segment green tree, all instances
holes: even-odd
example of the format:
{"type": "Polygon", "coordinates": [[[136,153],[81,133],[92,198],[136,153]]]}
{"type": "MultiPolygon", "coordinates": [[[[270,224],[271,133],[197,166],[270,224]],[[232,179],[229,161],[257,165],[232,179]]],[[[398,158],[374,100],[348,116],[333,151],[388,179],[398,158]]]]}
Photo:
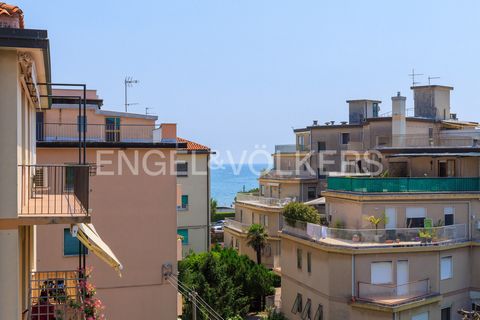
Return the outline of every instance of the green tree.
{"type": "Polygon", "coordinates": [[[215,217],[215,216],[217,212],[217,205],[218,205],[217,201],[213,198],[211,198],[210,201],[210,213],[211,217],[215,217]]]}
{"type": "Polygon", "coordinates": [[[293,227],[295,225],[295,221],[300,221],[318,224],[320,221],[320,215],[317,210],[310,206],[297,202],[291,202],[284,207],[282,212],[286,222],[293,227]]]}
{"type": "Polygon", "coordinates": [[[258,224],[253,224],[249,227],[247,235],[247,245],[253,248],[253,249],[256,253],[257,264],[261,264],[261,253],[262,251],[266,245],[267,239],[268,236],[266,231],[262,225],[258,224]]]}
{"type": "MultiPolygon", "coordinates": [[[[274,274],[262,265],[257,265],[245,255],[239,255],[235,249],[223,249],[217,246],[210,252],[198,254],[193,253],[179,263],[179,280],[189,288],[195,290],[197,294],[225,319],[232,318],[239,316],[244,317],[249,311],[257,311],[255,302],[273,293],[274,274]]],[[[187,301],[183,307],[183,319],[192,319],[192,305],[187,301]]],[[[199,319],[205,319],[209,318],[202,308],[197,314],[199,319]]]]}

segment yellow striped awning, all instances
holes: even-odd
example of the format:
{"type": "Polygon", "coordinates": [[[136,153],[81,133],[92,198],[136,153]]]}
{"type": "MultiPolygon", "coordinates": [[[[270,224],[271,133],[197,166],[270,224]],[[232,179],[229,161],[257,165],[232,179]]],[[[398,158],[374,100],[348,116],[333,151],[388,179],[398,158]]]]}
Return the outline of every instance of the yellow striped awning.
{"type": "Polygon", "coordinates": [[[92,252],[101,259],[117,271],[121,278],[121,270],[124,268],[120,262],[113,252],[109,247],[100,237],[94,228],[93,224],[86,224],[82,223],[80,224],[75,224],[78,228],[76,235],[80,242],[92,252]]]}

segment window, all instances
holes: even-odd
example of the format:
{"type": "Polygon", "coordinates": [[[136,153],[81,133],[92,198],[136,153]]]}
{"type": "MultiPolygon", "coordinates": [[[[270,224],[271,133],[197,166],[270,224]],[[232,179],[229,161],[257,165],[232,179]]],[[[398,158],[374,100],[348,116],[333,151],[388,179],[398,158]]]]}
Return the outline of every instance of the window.
{"type": "Polygon", "coordinates": [[[452,277],[453,270],[452,269],[452,257],[450,256],[446,257],[442,257],[441,259],[440,266],[440,279],[442,280],[451,279],[452,277]]]}
{"type": "Polygon", "coordinates": [[[189,234],[188,229],[178,229],[176,233],[182,237],[182,245],[188,245],[189,243],[189,234]]]}
{"type": "Polygon", "coordinates": [[[311,273],[311,252],[307,252],[307,272],[310,273],[311,273]]]}
{"type": "Polygon", "coordinates": [[[301,315],[301,319],[304,320],[310,320],[311,318],[311,300],[309,299],[308,298],[305,306],[301,315]]]}
{"type": "Polygon", "coordinates": [[[243,210],[240,210],[240,222],[243,222],[243,210]]]}
{"type": "Polygon", "coordinates": [[[320,304],[319,304],[316,312],[314,316],[314,320],[323,320],[323,306],[320,304]]]}
{"type": "Polygon", "coordinates": [[[299,293],[298,292],[291,311],[294,314],[301,313],[303,308],[302,307],[302,295],[299,293]]]}
{"type": "Polygon", "coordinates": [[[181,198],[181,208],[184,209],[188,209],[189,200],[188,199],[188,195],[182,195],[181,198]]]}
{"type": "Polygon", "coordinates": [[[176,165],[176,169],[177,177],[181,177],[188,176],[188,162],[183,161],[181,162],[177,162],[176,165]]]}
{"type": "MultiPolygon", "coordinates": [[[[69,228],[65,228],[64,231],[64,256],[78,256],[79,254],[79,248],[80,242],[77,238],[72,236],[69,228]]],[[[81,250],[88,254],[88,249],[82,244],[83,249],[81,250]]]]}
{"type": "Polygon", "coordinates": [[[377,104],[376,102],[372,104],[373,117],[375,117],[375,118],[379,116],[379,111],[380,109],[378,103],[377,104]]]}
{"type": "Polygon", "coordinates": [[[266,215],[261,215],[262,220],[261,222],[262,226],[267,227],[268,227],[268,216],[266,215]]]}
{"type": "Polygon", "coordinates": [[[423,228],[424,226],[424,221],[426,216],[426,212],[425,208],[414,208],[410,207],[412,208],[406,208],[407,228],[423,228]]]}
{"type": "Polygon", "coordinates": [[[452,207],[445,207],[444,210],[444,216],[445,226],[452,225],[454,224],[454,208],[452,207]]]}
{"type": "Polygon", "coordinates": [[[388,262],[375,262],[371,263],[371,283],[374,284],[388,284],[393,283],[392,261],[388,262]]]}
{"type": "Polygon", "coordinates": [[[307,194],[308,200],[312,200],[316,198],[316,187],[308,187],[307,192],[307,194]]]}
{"type": "Polygon", "coordinates": [[[109,118],[105,118],[105,138],[107,142],[119,142],[120,140],[120,118],[112,117],[107,117],[109,118]]]}
{"type": "Polygon", "coordinates": [[[264,185],[260,185],[260,196],[264,196],[265,194],[265,186],[264,185]]]}
{"type": "Polygon", "coordinates": [[[425,313],[422,313],[412,316],[411,320],[429,320],[429,313],[427,312],[423,312],[425,313]]]}
{"type": "Polygon", "coordinates": [[[442,308],[441,311],[441,320],[450,320],[451,318],[451,308],[449,307],[445,308],[442,308]]]}
{"type": "Polygon", "coordinates": [[[345,145],[349,143],[350,139],[350,133],[341,133],[341,144],[345,145]]]}
{"type": "Polygon", "coordinates": [[[65,167],[65,176],[64,187],[66,191],[73,191],[74,187],[75,173],[75,167],[65,167]]]}
{"type": "Polygon", "coordinates": [[[303,151],[304,149],[305,140],[303,135],[299,135],[297,140],[298,148],[297,150],[299,151],[303,151]]]}
{"type": "Polygon", "coordinates": [[[297,249],[297,267],[298,269],[302,269],[302,251],[301,249],[297,249]]]}
{"type": "Polygon", "coordinates": [[[318,151],[325,151],[326,149],[326,142],[320,141],[317,142],[317,147],[318,151]]]}

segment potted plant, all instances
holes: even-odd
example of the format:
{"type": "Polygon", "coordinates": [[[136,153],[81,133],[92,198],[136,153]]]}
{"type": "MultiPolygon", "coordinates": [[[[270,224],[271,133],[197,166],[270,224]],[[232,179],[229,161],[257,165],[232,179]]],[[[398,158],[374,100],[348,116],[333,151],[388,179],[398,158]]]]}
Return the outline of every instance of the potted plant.
{"type": "Polygon", "coordinates": [[[433,235],[431,230],[427,229],[423,229],[419,231],[419,237],[422,243],[430,243],[432,240],[433,235]]]}
{"type": "Polygon", "coordinates": [[[373,215],[366,218],[367,221],[370,222],[375,229],[375,237],[374,235],[375,242],[380,242],[382,235],[379,235],[378,232],[378,228],[379,224],[383,222],[385,225],[387,222],[387,218],[385,214],[383,213],[381,217],[376,217],[373,215]]]}

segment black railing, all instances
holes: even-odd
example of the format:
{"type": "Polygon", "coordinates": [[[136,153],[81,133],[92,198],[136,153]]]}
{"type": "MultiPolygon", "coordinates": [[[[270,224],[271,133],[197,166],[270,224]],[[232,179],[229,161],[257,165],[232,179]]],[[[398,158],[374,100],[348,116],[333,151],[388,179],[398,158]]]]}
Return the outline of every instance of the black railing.
{"type": "MultiPolygon", "coordinates": [[[[86,124],[85,142],[109,142],[113,143],[118,142],[153,142],[153,130],[156,129],[155,125],[131,124],[112,125],[108,124],[86,124]]],[[[83,124],[70,123],[37,123],[36,130],[37,141],[52,142],[78,142],[80,132],[83,127],[83,124]]]]}
{"type": "Polygon", "coordinates": [[[89,187],[90,165],[65,164],[67,165],[20,165],[21,175],[21,205],[19,209],[19,215],[29,215],[40,214],[44,215],[63,214],[78,214],[87,215],[89,207],[89,187]]]}

